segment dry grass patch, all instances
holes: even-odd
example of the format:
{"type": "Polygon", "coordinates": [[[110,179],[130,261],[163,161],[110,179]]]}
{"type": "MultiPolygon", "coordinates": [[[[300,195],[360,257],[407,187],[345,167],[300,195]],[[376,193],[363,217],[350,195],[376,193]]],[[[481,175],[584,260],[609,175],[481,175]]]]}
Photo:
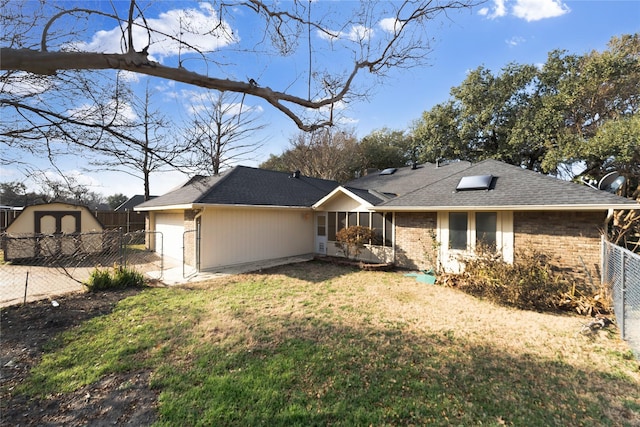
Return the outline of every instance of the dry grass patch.
{"type": "MultiPolygon", "coordinates": [[[[602,331],[590,337],[578,333],[586,319],[577,316],[536,313],[497,306],[453,289],[417,283],[414,279],[392,272],[365,272],[339,266],[310,262],[272,269],[258,274],[240,275],[178,289],[149,290],[125,301],[116,312],[121,319],[134,318],[136,327],[125,337],[109,329],[119,323],[108,317],[91,325],[92,334],[111,336],[110,348],[125,347],[144,330],[144,351],[131,356],[152,371],[151,386],[159,394],[158,425],[426,425],[640,425],[640,378],[637,362],[615,332],[602,331]],[[168,314],[179,336],[168,336],[162,317],[168,314]]],[[[56,357],[67,355],[87,331],[65,337],[64,346],[47,356],[47,370],[83,370],[100,360],[99,351],[69,367],[69,359],[56,357]]]]}

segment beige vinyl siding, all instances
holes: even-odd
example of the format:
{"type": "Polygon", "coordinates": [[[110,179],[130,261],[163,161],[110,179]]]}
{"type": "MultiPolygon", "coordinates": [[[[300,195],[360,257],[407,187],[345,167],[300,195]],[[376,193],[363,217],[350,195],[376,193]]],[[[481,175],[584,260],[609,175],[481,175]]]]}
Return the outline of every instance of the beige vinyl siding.
{"type": "Polygon", "coordinates": [[[183,257],[183,245],[184,223],[184,214],[181,210],[179,213],[156,213],[155,218],[155,230],[162,235],[161,241],[158,237],[156,240],[156,252],[161,252],[165,255],[181,262],[183,257]]]}
{"type": "Polygon", "coordinates": [[[311,210],[294,210],[265,208],[259,209],[224,208],[220,209],[205,209],[202,218],[201,241],[201,269],[206,270],[218,267],[313,253],[314,249],[314,220],[311,210]]]}

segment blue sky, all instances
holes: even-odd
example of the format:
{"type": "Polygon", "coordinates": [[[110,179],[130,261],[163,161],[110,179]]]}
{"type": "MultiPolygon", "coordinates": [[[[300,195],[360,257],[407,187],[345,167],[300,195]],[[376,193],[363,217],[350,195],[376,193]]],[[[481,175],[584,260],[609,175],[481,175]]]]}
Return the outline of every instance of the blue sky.
{"type": "MultiPolygon", "coordinates": [[[[544,63],[549,52],[555,49],[563,49],[571,53],[581,54],[594,50],[604,50],[611,37],[640,31],[640,0],[619,1],[503,0],[490,0],[476,9],[450,13],[449,20],[434,22],[429,29],[433,50],[428,59],[429,66],[392,71],[382,84],[376,84],[366,100],[358,100],[342,112],[345,121],[361,137],[379,128],[405,129],[425,111],[449,98],[450,88],[461,84],[468,71],[482,65],[496,72],[511,62],[534,64],[544,63]]],[[[129,196],[143,193],[142,181],[125,174],[84,171],[84,158],[63,158],[56,166],[89,186],[91,190],[107,195],[123,193],[129,196]]],[[[294,124],[281,113],[260,101],[246,99],[247,103],[262,111],[260,120],[268,124],[258,139],[267,139],[253,161],[243,161],[245,165],[256,166],[273,154],[278,154],[287,148],[290,138],[298,132],[294,124]]],[[[283,80],[305,69],[307,57],[293,56],[285,58],[274,58],[264,62],[245,55],[237,65],[236,74],[242,73],[272,88],[288,84],[283,80]]],[[[196,88],[155,79],[153,84],[162,91],[170,115],[185,117],[189,110],[184,103],[195,96],[196,88]]],[[[186,178],[177,172],[152,175],[151,188],[152,194],[161,194],[176,186],[186,178]]],[[[158,2],[145,15],[160,25],[165,18],[161,13],[188,7],[198,7],[188,2],[158,2]]],[[[103,31],[79,41],[89,50],[105,46],[114,27],[107,20],[99,20],[103,31]]],[[[239,19],[229,24],[240,37],[251,38],[251,22],[239,19]]],[[[22,171],[4,166],[0,176],[1,181],[23,180],[22,171]]],[[[168,47],[165,53],[159,48],[152,55],[167,65],[175,58],[168,47]]],[[[34,166],[45,169],[49,166],[37,159],[31,159],[34,166]]],[[[146,77],[138,77],[136,85],[143,88],[146,77]]],[[[333,2],[332,7],[342,7],[340,2],[333,2]]],[[[118,2],[123,7],[127,2],[118,2]]]]}

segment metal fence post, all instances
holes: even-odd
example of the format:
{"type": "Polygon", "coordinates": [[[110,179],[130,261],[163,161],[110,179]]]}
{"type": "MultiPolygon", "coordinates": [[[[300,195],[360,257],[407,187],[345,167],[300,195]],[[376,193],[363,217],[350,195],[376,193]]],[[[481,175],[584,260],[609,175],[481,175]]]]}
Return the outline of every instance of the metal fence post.
{"type": "Polygon", "coordinates": [[[626,291],[626,281],[625,266],[626,254],[621,251],[621,299],[622,309],[623,313],[620,327],[622,339],[626,341],[626,320],[627,316],[626,291]]]}

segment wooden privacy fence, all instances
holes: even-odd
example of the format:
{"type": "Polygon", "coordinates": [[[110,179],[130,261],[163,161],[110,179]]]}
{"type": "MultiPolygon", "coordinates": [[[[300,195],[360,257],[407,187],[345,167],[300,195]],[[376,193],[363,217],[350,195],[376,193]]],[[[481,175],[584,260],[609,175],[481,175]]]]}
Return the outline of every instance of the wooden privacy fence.
{"type": "Polygon", "coordinates": [[[96,217],[104,227],[106,229],[122,228],[124,232],[129,232],[145,230],[145,213],[132,211],[123,212],[105,211],[95,211],[94,214],[96,217]]]}

